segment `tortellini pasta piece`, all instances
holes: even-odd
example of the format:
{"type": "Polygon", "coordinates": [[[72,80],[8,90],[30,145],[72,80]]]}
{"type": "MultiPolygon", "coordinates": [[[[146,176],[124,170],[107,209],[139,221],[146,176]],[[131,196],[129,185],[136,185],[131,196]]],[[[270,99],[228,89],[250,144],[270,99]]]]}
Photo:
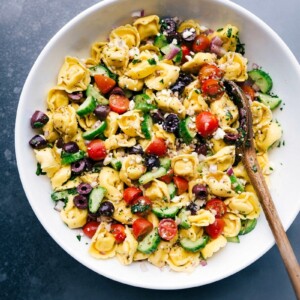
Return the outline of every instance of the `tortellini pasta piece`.
{"type": "Polygon", "coordinates": [[[257,160],[260,167],[264,175],[268,175],[272,173],[270,168],[268,156],[268,155],[267,151],[266,153],[257,153],[257,160]]]}
{"type": "Polygon", "coordinates": [[[272,113],[269,107],[268,107],[262,103],[261,103],[257,101],[252,101],[250,105],[252,114],[252,118],[253,128],[254,132],[258,131],[258,130],[267,125],[272,121],[272,113]]]}
{"type": "Polygon", "coordinates": [[[165,207],[170,201],[170,197],[167,184],[164,182],[156,179],[152,181],[150,186],[144,190],[146,191],[144,192],[145,196],[149,197],[152,202],[154,208],[155,207],[165,207]]]}
{"type": "Polygon", "coordinates": [[[124,89],[126,88],[127,89],[133,91],[140,91],[142,90],[144,85],[144,81],[140,79],[133,79],[127,76],[123,75],[119,77],[118,82],[119,86],[124,89]]]}
{"type": "Polygon", "coordinates": [[[167,261],[167,262],[169,266],[172,270],[181,272],[184,271],[188,272],[193,270],[196,266],[197,267],[200,261],[198,253],[192,253],[185,250],[181,247],[176,245],[171,248],[167,261]]]}
{"type": "Polygon", "coordinates": [[[198,36],[198,34],[199,34],[201,30],[200,31],[200,26],[198,22],[196,20],[190,19],[188,20],[186,20],[180,23],[177,31],[181,33],[182,32],[186,29],[188,29],[193,28],[198,36]]]}
{"type": "Polygon", "coordinates": [[[49,142],[55,142],[59,137],[59,133],[55,130],[53,120],[53,113],[48,111],[47,113],[46,113],[49,119],[49,121],[44,125],[42,129],[43,129],[45,139],[49,142]]]}
{"type": "Polygon", "coordinates": [[[246,170],[245,167],[241,161],[239,164],[238,162],[238,165],[233,167],[233,171],[236,177],[240,178],[246,181],[246,182],[250,182],[250,179],[249,178],[246,170]]]}
{"type": "Polygon", "coordinates": [[[99,177],[99,185],[107,190],[105,196],[110,200],[118,202],[119,201],[123,198],[123,193],[124,185],[120,178],[119,174],[120,173],[115,170],[109,167],[103,167],[100,172],[99,177]]]}
{"type": "Polygon", "coordinates": [[[60,187],[66,182],[68,181],[71,176],[71,166],[69,165],[64,165],[66,166],[62,166],[54,175],[51,179],[51,184],[53,189],[55,190],[60,187]]]}
{"type": "Polygon", "coordinates": [[[188,115],[192,115],[208,110],[208,106],[200,92],[199,89],[192,89],[189,93],[187,97],[185,98],[183,103],[185,108],[188,115]]]}
{"type": "Polygon", "coordinates": [[[201,227],[210,225],[210,224],[214,223],[215,219],[215,217],[209,210],[201,209],[199,210],[198,210],[196,215],[192,215],[188,216],[188,219],[191,225],[193,226],[197,226],[201,227]]]}
{"type": "Polygon", "coordinates": [[[170,242],[162,241],[161,241],[158,246],[157,250],[149,256],[148,261],[152,264],[160,268],[164,267],[168,258],[168,256],[172,246],[170,242]]]}
{"type": "Polygon", "coordinates": [[[226,237],[234,237],[238,235],[240,231],[241,227],[241,219],[236,215],[231,213],[227,213],[221,218],[224,220],[225,224],[223,232],[223,235],[226,237]]]}
{"type": "Polygon", "coordinates": [[[195,55],[192,59],[186,62],[182,65],[182,71],[187,72],[194,74],[197,74],[199,71],[202,65],[207,64],[211,64],[215,62],[217,58],[216,54],[210,53],[199,52],[195,54],[195,55]]]}
{"type": "Polygon", "coordinates": [[[122,147],[131,147],[135,145],[136,143],[136,139],[134,138],[130,138],[125,134],[116,134],[118,135],[113,135],[106,139],[104,143],[107,150],[113,150],[122,147]]]}
{"type": "Polygon", "coordinates": [[[247,69],[247,64],[248,60],[239,53],[233,52],[228,52],[218,60],[218,64],[219,68],[225,72],[224,77],[227,80],[232,80],[240,82],[243,81],[247,80],[248,76],[247,69]]]}
{"type": "Polygon", "coordinates": [[[141,130],[141,123],[142,113],[139,111],[135,110],[131,110],[119,116],[118,120],[118,124],[121,130],[127,135],[131,137],[138,137],[136,136],[144,137],[141,130]]]}
{"type": "Polygon", "coordinates": [[[126,206],[126,205],[125,201],[119,201],[118,203],[114,202],[114,207],[115,209],[113,214],[113,218],[117,221],[123,224],[131,225],[134,220],[138,218],[138,216],[131,213],[131,209],[130,206],[126,206]]]}
{"type": "Polygon", "coordinates": [[[221,248],[225,247],[227,243],[227,239],[222,235],[221,235],[215,239],[210,240],[203,249],[200,250],[202,255],[204,259],[206,259],[210,257],[215,253],[219,251],[221,248]]]}
{"type": "Polygon", "coordinates": [[[261,209],[259,201],[257,197],[254,193],[248,192],[243,192],[243,193],[235,195],[234,197],[226,199],[224,202],[227,206],[231,212],[237,215],[242,219],[253,219],[258,217],[261,211],[261,209]]]}
{"type": "Polygon", "coordinates": [[[227,145],[224,141],[223,139],[217,139],[211,138],[210,141],[211,145],[210,146],[212,151],[215,153],[221,150],[226,147],[227,147],[227,145]]]}
{"type": "Polygon", "coordinates": [[[81,117],[77,115],[77,119],[80,126],[82,128],[85,130],[88,130],[92,128],[98,120],[96,116],[92,113],[88,114],[87,114],[81,117]]]}
{"type": "Polygon", "coordinates": [[[217,30],[217,31],[213,33],[212,38],[215,36],[216,36],[220,37],[223,43],[221,47],[227,51],[236,51],[236,47],[238,42],[238,29],[237,27],[230,24],[227,24],[225,27],[220,30],[217,30]]]}
{"type": "Polygon", "coordinates": [[[115,256],[116,255],[116,251],[117,245],[114,237],[112,233],[110,233],[108,229],[110,225],[106,222],[101,222],[97,230],[92,239],[91,244],[89,249],[89,253],[95,258],[100,259],[107,259],[115,256]]]}
{"type": "Polygon", "coordinates": [[[80,62],[78,58],[68,56],[68,57],[65,58],[65,61],[59,72],[58,77],[57,85],[64,88],[68,93],[71,93],[77,91],[82,91],[86,90],[89,84],[91,79],[90,76],[88,69],[80,62]]]}
{"type": "Polygon", "coordinates": [[[47,173],[47,175],[49,178],[53,177],[56,172],[60,170],[61,165],[53,149],[49,148],[43,148],[45,149],[38,150],[34,150],[37,162],[40,164],[42,171],[47,173]]]}
{"type": "Polygon", "coordinates": [[[171,166],[174,171],[174,175],[175,174],[179,176],[187,177],[191,178],[196,176],[197,171],[197,167],[199,163],[198,158],[196,155],[190,154],[183,154],[181,155],[175,156],[171,161],[171,166]]]}
{"type": "Polygon", "coordinates": [[[104,132],[105,137],[109,137],[116,134],[116,133],[118,129],[118,122],[119,114],[116,113],[112,111],[110,111],[106,119],[107,126],[104,132]]]}
{"type": "Polygon", "coordinates": [[[112,40],[116,38],[119,38],[125,41],[126,45],[130,48],[129,49],[133,47],[138,47],[140,43],[140,37],[136,27],[133,26],[129,24],[128,24],[124,26],[120,26],[112,31],[111,32],[109,37],[111,41],[112,40]]]}
{"type": "Polygon", "coordinates": [[[71,141],[72,141],[76,142],[80,150],[87,151],[87,147],[86,146],[85,141],[82,136],[83,133],[81,129],[79,128],[78,127],[77,133],[72,137],[71,141]]]}
{"type": "Polygon", "coordinates": [[[132,186],[132,181],[135,180],[139,179],[146,171],[146,167],[144,165],[142,161],[142,157],[139,155],[129,155],[123,160],[121,169],[119,175],[121,180],[129,186],[132,186]]]}
{"type": "Polygon", "coordinates": [[[60,215],[64,223],[71,229],[80,228],[86,224],[88,213],[87,209],[80,209],[75,206],[73,201],[74,197],[74,195],[69,195],[67,204],[65,208],[61,210],[60,215]]]}
{"type": "Polygon", "coordinates": [[[67,106],[69,103],[69,99],[67,95],[66,91],[63,90],[62,87],[54,87],[48,92],[47,101],[47,107],[51,110],[49,111],[53,112],[58,108],[63,106],[67,106]]]}
{"type": "Polygon", "coordinates": [[[166,63],[162,61],[157,64],[157,70],[152,74],[146,78],[145,79],[145,85],[150,89],[161,91],[164,89],[167,89],[176,82],[179,76],[179,74],[180,68],[171,64],[166,63]]]}
{"type": "Polygon", "coordinates": [[[134,237],[130,229],[126,225],[125,230],[126,237],[125,239],[122,243],[117,246],[116,251],[116,256],[123,265],[128,265],[132,263],[133,262],[133,258],[138,246],[138,243],[134,237]]]}
{"type": "Polygon", "coordinates": [[[139,18],[135,21],[133,25],[137,28],[141,41],[149,37],[157,35],[159,32],[159,17],[156,15],[151,15],[145,17],[139,18]]]}
{"type": "Polygon", "coordinates": [[[187,238],[192,241],[196,241],[202,237],[204,232],[203,228],[199,226],[193,225],[190,228],[186,229],[180,229],[179,233],[180,239],[187,238]]]}
{"type": "Polygon", "coordinates": [[[211,193],[217,196],[224,197],[229,197],[234,195],[236,193],[232,190],[231,186],[231,182],[229,176],[223,172],[219,171],[218,171],[214,173],[210,173],[204,176],[204,180],[206,184],[207,184],[209,188],[211,193]]]}
{"type": "Polygon", "coordinates": [[[103,47],[108,43],[106,42],[96,42],[92,44],[90,51],[91,58],[90,59],[86,61],[86,64],[96,65],[100,62],[103,49],[103,47]]]}
{"type": "Polygon", "coordinates": [[[92,185],[93,186],[99,185],[98,184],[99,173],[85,173],[84,175],[80,176],[80,178],[83,183],[87,183],[92,185]]]}
{"type": "Polygon", "coordinates": [[[232,166],[235,160],[235,146],[226,146],[212,156],[209,156],[204,159],[205,163],[209,165],[216,165],[219,171],[225,171],[230,167],[232,166]]]}
{"type": "Polygon", "coordinates": [[[159,55],[160,53],[160,49],[152,44],[147,44],[140,46],[139,49],[140,52],[148,50],[150,53],[154,55],[154,54],[159,55]]]}
{"type": "Polygon", "coordinates": [[[53,114],[53,125],[56,131],[63,135],[67,138],[71,138],[76,134],[77,134],[78,127],[77,123],[76,112],[74,108],[70,105],[67,106],[58,108],[53,114]]]}
{"type": "Polygon", "coordinates": [[[154,124],[152,128],[153,133],[156,138],[161,138],[165,140],[167,144],[170,149],[174,149],[175,147],[175,142],[176,138],[174,134],[172,133],[167,132],[158,124],[154,124]]]}

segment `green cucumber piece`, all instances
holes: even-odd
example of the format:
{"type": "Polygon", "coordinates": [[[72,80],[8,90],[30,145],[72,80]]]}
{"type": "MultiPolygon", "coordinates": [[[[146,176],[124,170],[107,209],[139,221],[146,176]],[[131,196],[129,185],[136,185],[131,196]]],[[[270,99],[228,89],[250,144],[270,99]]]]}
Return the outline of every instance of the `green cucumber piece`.
{"type": "Polygon", "coordinates": [[[178,215],[179,220],[180,218],[180,222],[179,226],[184,229],[187,229],[191,227],[191,225],[189,221],[188,220],[188,216],[191,214],[184,208],[182,208],[178,215]]]}
{"type": "Polygon", "coordinates": [[[240,243],[239,237],[237,236],[233,237],[226,237],[227,241],[233,243],[240,243]]]}
{"type": "Polygon", "coordinates": [[[113,168],[118,171],[120,170],[122,166],[122,162],[116,158],[113,158],[110,163],[113,168]]]}
{"type": "Polygon", "coordinates": [[[181,63],[183,54],[182,50],[180,50],[173,59],[174,63],[177,64],[181,63]]]}
{"type": "Polygon", "coordinates": [[[115,80],[117,79],[117,75],[111,72],[108,68],[103,65],[100,65],[92,67],[89,69],[92,76],[99,75],[103,75],[111,78],[115,80]]]}
{"type": "Polygon", "coordinates": [[[176,191],[176,185],[172,182],[168,184],[167,185],[169,193],[171,199],[175,197],[177,189],[176,191]]]}
{"type": "Polygon", "coordinates": [[[106,121],[102,121],[99,126],[95,128],[93,128],[87,131],[82,134],[82,137],[87,140],[91,140],[98,136],[104,132],[107,126],[107,122],[106,121]]]}
{"type": "Polygon", "coordinates": [[[241,221],[242,225],[241,223],[241,228],[239,234],[239,235],[243,235],[247,234],[253,230],[256,226],[257,222],[257,219],[245,219],[247,220],[243,220],[241,221]]]}
{"type": "Polygon", "coordinates": [[[267,106],[272,110],[278,107],[282,102],[282,101],[279,97],[275,96],[273,96],[261,93],[258,93],[258,99],[259,101],[267,106]]]}
{"type": "Polygon", "coordinates": [[[235,191],[235,192],[240,193],[244,192],[244,187],[240,182],[238,178],[233,174],[229,176],[230,178],[231,183],[235,191]]]}
{"type": "Polygon", "coordinates": [[[173,206],[172,207],[158,208],[153,208],[152,211],[157,217],[162,218],[175,218],[175,217],[179,210],[179,207],[173,206]]]}
{"type": "Polygon", "coordinates": [[[158,233],[158,229],[156,228],[155,228],[140,242],[139,242],[137,250],[143,253],[148,254],[154,253],[157,248],[160,242],[160,237],[158,233]]]}
{"type": "Polygon", "coordinates": [[[168,171],[170,169],[171,165],[171,159],[167,157],[164,157],[159,159],[160,163],[160,166],[163,167],[168,171]]]}
{"type": "Polygon", "coordinates": [[[142,185],[143,185],[153,180],[162,176],[166,175],[167,171],[165,168],[161,167],[156,170],[157,171],[152,172],[148,172],[143,175],[139,178],[139,184],[142,185]]]}
{"type": "Polygon", "coordinates": [[[91,213],[95,213],[97,212],[104,197],[106,192],[106,189],[102,187],[98,187],[93,189],[89,196],[88,204],[89,210],[91,213]]]}
{"type": "Polygon", "coordinates": [[[186,250],[192,252],[196,252],[203,248],[204,248],[207,243],[209,239],[208,236],[204,236],[199,239],[195,241],[193,241],[187,238],[180,239],[179,242],[182,247],[186,250]]]}
{"type": "Polygon", "coordinates": [[[141,201],[142,202],[138,202],[135,204],[131,205],[131,212],[134,214],[141,214],[141,215],[151,210],[151,205],[149,204],[144,203],[141,201]]]}
{"type": "Polygon", "coordinates": [[[272,88],[273,84],[273,82],[269,74],[264,71],[260,69],[255,69],[248,72],[249,77],[251,78],[260,89],[262,93],[267,94],[265,93],[269,93],[272,88]]]}
{"type": "Polygon", "coordinates": [[[194,123],[192,122],[191,117],[187,117],[187,118],[181,121],[179,125],[179,134],[182,139],[186,144],[190,144],[195,137],[197,133],[196,131],[196,127],[194,123]],[[195,127],[195,128],[191,128],[191,127],[195,127]]]}
{"type": "Polygon", "coordinates": [[[53,201],[57,201],[61,200],[65,201],[67,200],[69,195],[74,194],[78,193],[77,192],[75,187],[74,189],[70,189],[61,191],[54,192],[51,194],[51,198],[53,201]]]}
{"type": "Polygon", "coordinates": [[[157,48],[162,48],[168,45],[168,42],[166,36],[162,34],[158,35],[157,35],[154,40],[154,46],[159,47],[157,48]]]}
{"type": "Polygon", "coordinates": [[[152,136],[151,132],[152,130],[153,122],[151,116],[148,114],[146,114],[142,117],[144,118],[142,122],[141,123],[141,128],[142,132],[144,135],[146,139],[150,140],[152,136]]]}
{"type": "Polygon", "coordinates": [[[95,109],[97,105],[97,103],[94,97],[90,96],[88,96],[84,102],[80,105],[76,112],[79,116],[83,116],[87,114],[92,113],[95,109]]]}
{"type": "Polygon", "coordinates": [[[62,151],[61,154],[61,162],[63,165],[66,164],[70,164],[82,159],[85,157],[85,152],[82,150],[77,151],[79,152],[73,153],[69,153],[62,151]]]}
{"type": "Polygon", "coordinates": [[[157,106],[154,105],[150,103],[152,101],[150,97],[146,94],[138,94],[140,95],[136,95],[133,100],[134,100],[135,104],[134,109],[139,110],[140,110],[145,113],[149,112],[152,110],[157,109],[157,106]]]}
{"type": "Polygon", "coordinates": [[[109,101],[98,91],[96,89],[93,85],[89,85],[86,91],[86,93],[87,97],[92,96],[98,103],[99,104],[104,105],[108,105],[109,101]]]}

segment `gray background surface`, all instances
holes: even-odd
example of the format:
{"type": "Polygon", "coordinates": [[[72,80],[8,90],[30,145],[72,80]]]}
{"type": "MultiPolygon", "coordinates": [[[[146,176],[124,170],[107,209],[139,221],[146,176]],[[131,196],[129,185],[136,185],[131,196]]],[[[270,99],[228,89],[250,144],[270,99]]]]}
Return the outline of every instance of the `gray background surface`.
{"type": "MultiPolygon", "coordinates": [[[[96,0],[75,1],[71,0],[0,0],[1,7],[0,16],[0,119],[1,126],[0,153],[0,186],[3,193],[1,197],[0,222],[0,299],[96,299],[156,299],[160,298],[179,299],[282,299],[295,299],[290,283],[276,247],[274,247],[265,255],[246,269],[224,280],[202,287],[176,291],[162,291],[148,290],[127,286],[107,279],[91,271],[77,262],[60,248],[50,237],[39,223],[27,201],[18,176],[14,150],[14,121],[20,93],[26,77],[39,53],[53,35],[67,22],[84,9],[97,2],[96,0]]],[[[299,25],[300,5],[298,0],[234,0],[239,4],[253,12],[268,24],[280,35],[300,61],[299,25]]],[[[288,231],[288,236],[300,261],[300,215],[288,231]]]]}

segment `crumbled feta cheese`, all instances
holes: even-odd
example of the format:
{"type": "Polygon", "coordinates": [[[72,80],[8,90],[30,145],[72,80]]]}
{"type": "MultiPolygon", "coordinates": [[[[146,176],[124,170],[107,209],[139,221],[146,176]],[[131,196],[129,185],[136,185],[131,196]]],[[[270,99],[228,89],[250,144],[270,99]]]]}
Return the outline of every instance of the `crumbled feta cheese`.
{"type": "Polygon", "coordinates": [[[103,161],[103,165],[105,165],[105,166],[111,163],[112,159],[112,153],[109,153],[105,158],[103,161]]]}
{"type": "Polygon", "coordinates": [[[177,45],[178,43],[177,39],[173,39],[172,42],[172,44],[177,45]]]}
{"type": "Polygon", "coordinates": [[[213,135],[213,138],[216,140],[220,140],[224,139],[224,137],[226,134],[223,129],[220,128],[219,127],[213,135]]]}
{"type": "Polygon", "coordinates": [[[141,163],[142,161],[142,157],[138,155],[136,158],[136,163],[141,163]]]}
{"type": "Polygon", "coordinates": [[[129,103],[129,109],[132,110],[134,109],[135,103],[132,99],[129,103]]]}
{"type": "Polygon", "coordinates": [[[185,58],[189,61],[193,60],[191,59],[193,58],[189,55],[186,55],[185,58]]]}
{"type": "Polygon", "coordinates": [[[134,58],[134,57],[139,55],[140,53],[139,49],[136,47],[134,47],[130,49],[129,52],[129,56],[130,58],[134,58]]]}

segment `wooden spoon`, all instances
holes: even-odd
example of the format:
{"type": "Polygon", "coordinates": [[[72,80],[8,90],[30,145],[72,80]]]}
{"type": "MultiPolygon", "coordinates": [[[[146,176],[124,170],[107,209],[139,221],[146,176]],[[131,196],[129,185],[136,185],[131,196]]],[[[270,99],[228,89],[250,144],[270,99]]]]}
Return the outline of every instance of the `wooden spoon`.
{"type": "Polygon", "coordinates": [[[264,177],[257,161],[256,152],[253,141],[252,116],[248,97],[243,92],[238,85],[231,81],[225,81],[224,83],[227,93],[238,107],[240,112],[240,126],[241,137],[237,146],[237,154],[240,155],[249,177],[259,199],[270,227],[272,231],[280,253],[293,286],[297,299],[300,299],[300,270],[298,262],[281,222],[277,212],[269,190],[265,181],[264,177]]]}

